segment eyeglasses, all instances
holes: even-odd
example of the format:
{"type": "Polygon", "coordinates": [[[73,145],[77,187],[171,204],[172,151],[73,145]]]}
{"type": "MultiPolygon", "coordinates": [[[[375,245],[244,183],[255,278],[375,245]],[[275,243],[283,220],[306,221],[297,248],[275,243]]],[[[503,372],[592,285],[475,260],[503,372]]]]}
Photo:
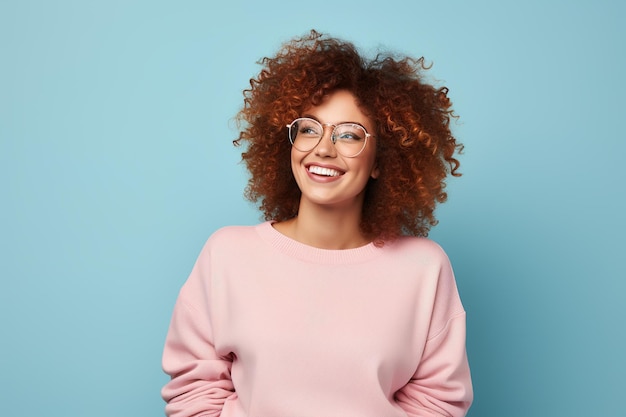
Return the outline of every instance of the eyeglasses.
{"type": "Polygon", "coordinates": [[[359,155],[365,148],[368,138],[373,135],[368,133],[364,127],[356,123],[343,123],[336,125],[328,123],[324,124],[310,118],[297,118],[292,123],[287,125],[288,129],[289,139],[293,147],[302,152],[308,152],[315,148],[320,142],[324,134],[324,126],[333,127],[330,138],[338,153],[345,157],[353,158],[359,155]]]}

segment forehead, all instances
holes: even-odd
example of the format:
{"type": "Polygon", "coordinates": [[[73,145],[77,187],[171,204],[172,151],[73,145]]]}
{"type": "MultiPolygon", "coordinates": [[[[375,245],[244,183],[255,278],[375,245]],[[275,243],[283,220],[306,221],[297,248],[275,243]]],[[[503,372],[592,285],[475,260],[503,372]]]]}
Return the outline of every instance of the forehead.
{"type": "Polygon", "coordinates": [[[330,123],[335,124],[345,122],[355,122],[364,126],[369,130],[373,128],[371,120],[365,114],[361,109],[355,96],[350,92],[346,90],[337,90],[327,95],[319,105],[310,107],[304,110],[304,115],[308,116],[312,116],[323,123],[330,123]]]}

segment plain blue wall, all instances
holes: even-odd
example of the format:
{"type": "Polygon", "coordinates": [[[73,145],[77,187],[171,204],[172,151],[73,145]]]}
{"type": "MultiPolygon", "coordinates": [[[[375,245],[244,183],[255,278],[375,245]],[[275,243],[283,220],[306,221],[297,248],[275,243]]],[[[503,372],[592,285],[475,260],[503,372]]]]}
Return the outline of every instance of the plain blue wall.
{"type": "Polygon", "coordinates": [[[476,399],[470,417],[626,416],[623,393],[626,388],[625,274],[623,269],[625,224],[624,128],[626,9],[622,1],[383,1],[251,2],[169,1],[4,1],[0,3],[0,262],[0,414],[4,416],[162,416],[160,355],[174,300],[205,239],[219,226],[259,222],[255,208],[241,198],[246,176],[231,142],[237,135],[232,119],[241,104],[241,92],[259,68],[254,61],[275,51],[282,42],[313,27],[353,41],[366,52],[381,46],[426,58],[433,63],[432,76],[449,87],[460,121],[454,128],[467,149],[461,160],[464,177],[450,181],[450,201],[439,210],[440,224],[430,235],[449,252],[468,314],[468,349],[474,377],[476,399]]]}

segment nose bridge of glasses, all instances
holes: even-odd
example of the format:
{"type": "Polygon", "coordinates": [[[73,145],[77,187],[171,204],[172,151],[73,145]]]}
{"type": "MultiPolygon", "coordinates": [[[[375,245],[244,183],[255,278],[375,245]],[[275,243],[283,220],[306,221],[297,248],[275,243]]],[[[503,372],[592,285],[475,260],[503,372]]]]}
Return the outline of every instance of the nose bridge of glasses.
{"type": "Polygon", "coordinates": [[[322,126],[322,134],[320,138],[320,142],[326,134],[326,131],[330,132],[330,137],[329,135],[330,140],[333,145],[337,143],[337,139],[335,135],[335,130],[337,126],[336,124],[330,123],[320,123],[322,122],[318,123],[322,126]]]}

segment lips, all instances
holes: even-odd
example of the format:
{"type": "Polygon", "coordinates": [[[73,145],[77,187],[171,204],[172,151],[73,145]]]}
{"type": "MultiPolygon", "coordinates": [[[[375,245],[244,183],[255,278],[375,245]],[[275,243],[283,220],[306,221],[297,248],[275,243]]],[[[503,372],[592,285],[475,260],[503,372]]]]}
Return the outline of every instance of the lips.
{"type": "Polygon", "coordinates": [[[317,165],[311,165],[307,167],[308,172],[312,174],[328,177],[337,177],[341,175],[345,172],[332,168],[328,167],[324,167],[317,165]]]}

